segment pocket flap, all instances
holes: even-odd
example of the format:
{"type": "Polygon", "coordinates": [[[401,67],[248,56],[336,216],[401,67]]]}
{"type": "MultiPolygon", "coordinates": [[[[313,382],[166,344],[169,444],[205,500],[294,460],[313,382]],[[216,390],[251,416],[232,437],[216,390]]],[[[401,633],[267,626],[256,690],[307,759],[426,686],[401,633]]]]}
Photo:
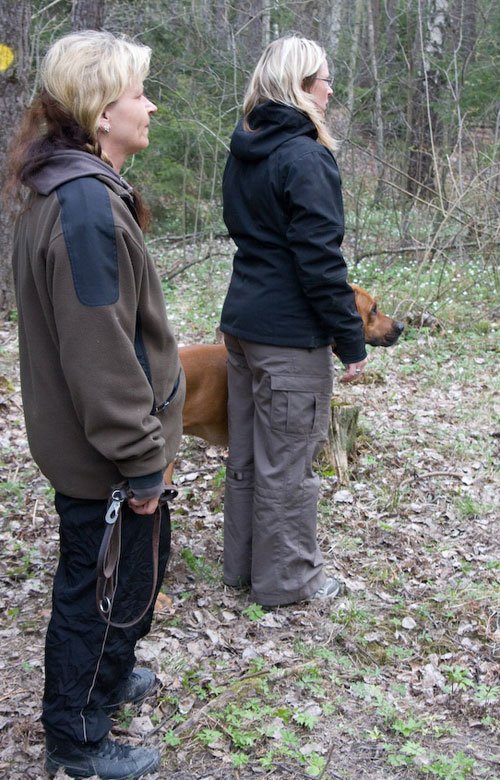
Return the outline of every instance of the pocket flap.
{"type": "Polygon", "coordinates": [[[284,375],[271,375],[271,389],[275,390],[316,393],[330,395],[332,391],[332,384],[330,379],[324,377],[310,376],[284,375]]]}

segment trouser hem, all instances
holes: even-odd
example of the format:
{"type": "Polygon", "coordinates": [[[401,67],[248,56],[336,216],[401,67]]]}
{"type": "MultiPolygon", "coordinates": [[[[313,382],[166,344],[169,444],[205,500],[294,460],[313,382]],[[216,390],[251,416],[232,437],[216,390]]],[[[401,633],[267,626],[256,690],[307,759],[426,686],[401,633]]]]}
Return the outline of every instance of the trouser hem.
{"type": "Polygon", "coordinates": [[[228,587],[235,588],[247,588],[251,585],[250,581],[243,581],[240,579],[236,581],[229,580],[226,578],[223,579],[223,584],[228,587]]]}
{"type": "Polygon", "coordinates": [[[252,590],[251,597],[256,603],[262,606],[272,607],[285,606],[307,600],[319,589],[323,586],[326,580],[326,576],[322,570],[318,577],[313,580],[313,584],[309,583],[307,587],[296,591],[292,593],[283,594],[272,596],[260,596],[252,590]]]}

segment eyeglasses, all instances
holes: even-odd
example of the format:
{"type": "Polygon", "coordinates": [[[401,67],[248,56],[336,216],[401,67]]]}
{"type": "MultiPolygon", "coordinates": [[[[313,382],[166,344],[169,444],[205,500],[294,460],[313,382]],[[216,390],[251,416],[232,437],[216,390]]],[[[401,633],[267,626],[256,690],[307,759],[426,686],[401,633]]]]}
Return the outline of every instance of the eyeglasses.
{"type": "Polygon", "coordinates": [[[316,77],[315,80],[321,80],[327,83],[331,88],[333,84],[333,77],[329,76],[331,77],[316,77]]]}

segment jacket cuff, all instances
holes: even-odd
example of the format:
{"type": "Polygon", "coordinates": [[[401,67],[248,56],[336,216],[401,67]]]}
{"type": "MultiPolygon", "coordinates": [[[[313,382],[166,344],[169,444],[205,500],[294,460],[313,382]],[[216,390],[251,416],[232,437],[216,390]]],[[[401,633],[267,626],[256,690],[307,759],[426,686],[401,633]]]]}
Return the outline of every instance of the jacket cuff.
{"type": "Polygon", "coordinates": [[[140,501],[144,501],[149,499],[154,498],[162,493],[164,485],[163,475],[163,471],[159,471],[155,473],[138,477],[132,477],[128,478],[129,496],[134,498],[140,501]]]}
{"type": "Polygon", "coordinates": [[[332,347],[334,352],[344,365],[346,365],[360,362],[367,357],[367,352],[364,346],[359,350],[348,349],[342,348],[336,344],[332,347]]]}

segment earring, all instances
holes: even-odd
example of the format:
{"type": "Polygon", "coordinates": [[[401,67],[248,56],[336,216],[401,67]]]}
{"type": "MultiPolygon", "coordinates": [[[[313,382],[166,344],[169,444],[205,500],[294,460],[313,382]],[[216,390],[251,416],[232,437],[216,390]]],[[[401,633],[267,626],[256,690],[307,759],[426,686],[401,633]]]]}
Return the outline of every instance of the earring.
{"type": "Polygon", "coordinates": [[[110,125],[108,124],[104,124],[100,126],[100,130],[103,132],[107,134],[110,133],[110,125]]]}

